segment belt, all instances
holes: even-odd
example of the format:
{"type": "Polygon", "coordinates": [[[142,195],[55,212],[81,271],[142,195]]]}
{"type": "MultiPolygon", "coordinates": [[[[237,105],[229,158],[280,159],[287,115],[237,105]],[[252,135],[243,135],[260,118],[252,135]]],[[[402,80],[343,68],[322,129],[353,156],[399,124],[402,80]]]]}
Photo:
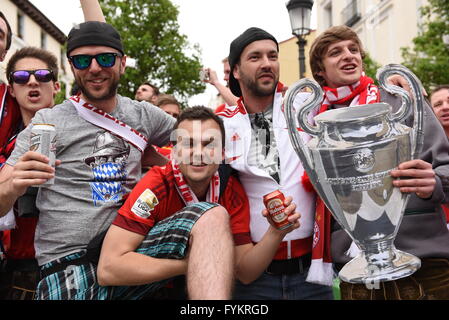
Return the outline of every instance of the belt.
{"type": "Polygon", "coordinates": [[[265,272],[272,275],[280,275],[291,274],[304,273],[306,269],[310,267],[312,254],[309,253],[302,256],[295,258],[284,260],[273,260],[267,268],[266,268],[265,272]]]}
{"type": "Polygon", "coordinates": [[[82,257],[76,258],[72,260],[67,260],[59,262],[54,263],[53,265],[49,267],[44,269],[42,267],[40,270],[40,275],[41,279],[42,279],[54,273],[56,273],[65,270],[68,266],[72,265],[73,266],[88,265],[90,262],[88,258],[84,255],[82,257]]]}

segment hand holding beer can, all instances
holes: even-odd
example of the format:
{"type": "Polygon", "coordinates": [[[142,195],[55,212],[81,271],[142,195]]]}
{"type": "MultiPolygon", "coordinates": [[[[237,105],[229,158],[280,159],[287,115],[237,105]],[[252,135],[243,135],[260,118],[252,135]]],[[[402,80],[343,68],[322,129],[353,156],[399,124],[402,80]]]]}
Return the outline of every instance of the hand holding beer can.
{"type": "MultiPolygon", "coordinates": [[[[29,150],[32,151],[37,152],[44,155],[50,159],[49,163],[53,168],[55,167],[56,151],[56,134],[54,125],[50,124],[34,124],[32,126],[30,138],[30,146],[29,150]]],[[[38,186],[53,185],[54,183],[54,177],[43,184],[38,186]]]]}
{"type": "Polygon", "coordinates": [[[288,221],[288,216],[285,212],[285,207],[284,203],[285,197],[279,189],[268,194],[263,197],[264,204],[271,218],[277,229],[282,230],[286,229],[294,225],[288,221]]]}

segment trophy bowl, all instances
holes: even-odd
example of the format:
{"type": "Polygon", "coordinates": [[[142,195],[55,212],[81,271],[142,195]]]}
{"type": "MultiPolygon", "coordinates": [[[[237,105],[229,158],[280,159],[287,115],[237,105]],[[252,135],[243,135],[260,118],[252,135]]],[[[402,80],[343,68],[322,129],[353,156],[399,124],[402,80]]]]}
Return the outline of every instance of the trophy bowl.
{"type": "Polygon", "coordinates": [[[402,98],[402,107],[394,113],[391,106],[385,103],[379,103],[340,108],[326,111],[314,117],[314,125],[309,122],[309,114],[321,106],[323,93],[320,87],[315,81],[304,79],[290,87],[284,99],[284,111],[292,144],[313,184],[317,193],[340,225],[348,234],[360,250],[359,254],[341,269],[339,276],[343,281],[353,283],[375,283],[381,281],[389,281],[409,276],[420,268],[420,259],[412,255],[396,249],[394,242],[409,196],[393,186],[393,177],[389,174],[401,163],[418,157],[422,144],[423,101],[419,80],[405,67],[398,65],[388,65],[378,72],[379,83],[389,92],[398,95],[402,98]],[[393,74],[401,74],[412,86],[413,100],[403,89],[385,84],[386,78],[393,74]],[[305,103],[295,103],[296,95],[306,88],[310,88],[312,92],[305,103]],[[412,129],[401,122],[410,114],[412,106],[414,113],[414,125],[412,129]],[[306,145],[298,132],[298,127],[313,137],[306,145]]]}

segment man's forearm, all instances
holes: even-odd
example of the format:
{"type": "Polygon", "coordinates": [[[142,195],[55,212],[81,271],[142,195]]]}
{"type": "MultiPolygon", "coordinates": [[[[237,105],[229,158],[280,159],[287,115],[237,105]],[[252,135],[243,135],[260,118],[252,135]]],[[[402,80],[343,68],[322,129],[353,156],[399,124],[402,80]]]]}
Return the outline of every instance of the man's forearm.
{"type": "Polygon", "coordinates": [[[242,283],[248,284],[257,279],[270,264],[284,236],[282,236],[278,233],[273,231],[270,226],[270,228],[260,241],[249,250],[245,252],[245,253],[237,263],[237,277],[242,283]]]}
{"type": "Polygon", "coordinates": [[[232,106],[233,106],[237,105],[238,97],[234,96],[230,89],[220,83],[214,83],[214,85],[219,92],[222,97],[227,105],[232,106]]]}
{"type": "Polygon", "coordinates": [[[106,22],[100,5],[98,1],[99,0],[80,0],[80,2],[83,12],[85,21],[95,21],[106,22]]]}
{"type": "Polygon", "coordinates": [[[100,262],[98,269],[98,280],[101,286],[110,285],[116,286],[125,285],[130,286],[147,284],[171,278],[186,273],[186,263],[184,260],[168,259],[163,259],[155,258],[134,252],[129,252],[119,257],[103,259],[100,262]]]}

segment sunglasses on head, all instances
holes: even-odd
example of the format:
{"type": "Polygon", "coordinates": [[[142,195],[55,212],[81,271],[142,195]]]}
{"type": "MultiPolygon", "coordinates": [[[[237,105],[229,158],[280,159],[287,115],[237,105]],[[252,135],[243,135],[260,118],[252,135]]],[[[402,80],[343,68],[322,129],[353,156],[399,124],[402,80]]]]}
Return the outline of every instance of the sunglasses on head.
{"type": "Polygon", "coordinates": [[[101,53],[94,55],[89,55],[83,54],[70,56],[69,59],[72,63],[75,68],[81,70],[87,69],[91,64],[93,57],[101,67],[109,68],[115,65],[116,57],[121,57],[121,55],[117,53],[101,53]]]}
{"type": "Polygon", "coordinates": [[[52,71],[48,69],[39,69],[35,70],[18,70],[10,73],[10,80],[11,84],[13,82],[19,84],[24,84],[28,83],[29,80],[31,75],[34,75],[35,79],[40,82],[49,82],[53,80],[54,80],[54,75],[52,71]]]}

